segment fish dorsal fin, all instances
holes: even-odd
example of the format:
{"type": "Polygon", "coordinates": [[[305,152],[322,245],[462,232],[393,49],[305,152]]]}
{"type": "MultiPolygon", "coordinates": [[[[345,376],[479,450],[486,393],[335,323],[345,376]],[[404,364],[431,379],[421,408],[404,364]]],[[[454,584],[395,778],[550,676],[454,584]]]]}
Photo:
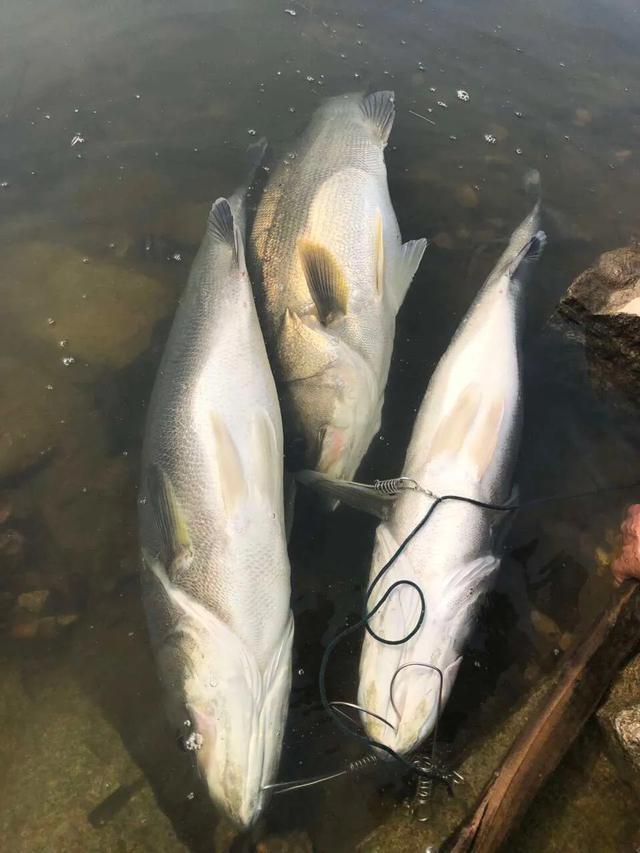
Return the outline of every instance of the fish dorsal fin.
{"type": "Polygon", "coordinates": [[[329,338],[327,334],[321,327],[313,328],[306,323],[297,313],[287,308],[284,313],[279,337],[277,343],[279,359],[291,380],[297,380],[309,378],[318,374],[330,367],[334,360],[333,350],[328,347],[329,338]]]}
{"type": "Polygon", "coordinates": [[[386,145],[392,128],[395,116],[395,96],[393,91],[377,91],[363,98],[362,107],[363,114],[375,130],[379,136],[383,145],[386,145]]]}
{"type": "Polygon", "coordinates": [[[419,265],[427,245],[426,237],[406,242],[402,245],[393,278],[394,278],[393,286],[396,302],[396,311],[400,308],[419,265]]]}
{"type": "Polygon", "coordinates": [[[299,243],[299,253],[303,269],[311,296],[315,304],[319,318],[323,325],[327,325],[346,314],[348,309],[348,287],[344,273],[331,251],[321,244],[307,239],[302,239],[299,243]]]}
{"type": "Polygon", "coordinates": [[[216,412],[211,412],[210,418],[214,441],[216,462],[218,473],[218,483],[225,510],[231,514],[247,493],[247,483],[245,474],[237,447],[226,425],[216,412]]]}
{"type": "Polygon", "coordinates": [[[152,464],[149,469],[147,476],[147,484],[161,543],[163,562],[168,566],[172,577],[187,569],[193,560],[193,548],[187,524],[169,476],[159,466],[152,464]]]}
{"type": "Polygon", "coordinates": [[[429,456],[432,460],[441,455],[446,454],[471,464],[478,479],[482,479],[490,465],[495,453],[504,413],[504,400],[498,396],[487,398],[483,396],[478,383],[469,383],[463,390],[446,416],[439,425],[433,437],[429,450],[429,456]]]}
{"type": "Polygon", "coordinates": [[[376,276],[376,292],[380,297],[384,290],[384,239],[382,215],[379,209],[376,211],[375,240],[376,276]]]}
{"type": "Polygon", "coordinates": [[[208,231],[215,239],[230,246],[234,251],[236,261],[240,266],[244,266],[244,247],[242,234],[237,224],[229,202],[226,198],[218,198],[213,204],[208,217],[208,231]]]}
{"type": "Polygon", "coordinates": [[[252,414],[250,427],[252,454],[252,477],[250,486],[259,498],[266,500],[270,507],[277,507],[279,511],[282,505],[282,460],[279,452],[275,427],[266,409],[259,407],[252,414]]]}
{"type": "Polygon", "coordinates": [[[381,519],[387,519],[396,497],[384,494],[371,485],[349,481],[335,479],[316,471],[303,470],[296,473],[296,479],[300,482],[314,490],[334,500],[338,500],[351,507],[371,514],[381,519]]]}
{"type": "Polygon", "coordinates": [[[509,264],[509,276],[514,277],[522,264],[528,264],[537,262],[541,256],[547,241],[547,237],[545,232],[540,230],[532,237],[520,251],[514,260],[509,264]]]}

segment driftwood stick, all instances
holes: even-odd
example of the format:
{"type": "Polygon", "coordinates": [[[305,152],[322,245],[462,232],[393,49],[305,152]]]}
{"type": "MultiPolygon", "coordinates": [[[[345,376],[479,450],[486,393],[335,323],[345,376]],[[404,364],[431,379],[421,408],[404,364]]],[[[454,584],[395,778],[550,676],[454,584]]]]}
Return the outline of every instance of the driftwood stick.
{"type": "Polygon", "coordinates": [[[612,604],[594,622],[581,640],[575,645],[561,665],[556,682],[534,710],[527,724],[514,741],[502,764],[486,787],[473,813],[458,829],[442,848],[449,853],[492,853],[497,850],[520,820],[534,796],[558,764],[588,719],[597,708],[607,688],[623,663],[640,643],[640,583],[629,579],[617,590],[612,604]]]}

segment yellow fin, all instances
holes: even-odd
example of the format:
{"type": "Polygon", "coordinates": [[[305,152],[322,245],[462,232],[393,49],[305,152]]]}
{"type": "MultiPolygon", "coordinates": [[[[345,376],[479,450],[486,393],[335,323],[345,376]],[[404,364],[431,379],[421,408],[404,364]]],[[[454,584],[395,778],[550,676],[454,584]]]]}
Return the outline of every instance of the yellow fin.
{"type": "Polygon", "coordinates": [[[280,508],[283,502],[282,493],[283,472],[282,455],[279,451],[275,427],[266,409],[260,407],[252,414],[251,427],[252,457],[252,471],[251,486],[261,497],[266,499],[272,506],[280,508]]]}
{"type": "Polygon", "coordinates": [[[167,474],[158,466],[154,464],[148,469],[147,480],[150,499],[154,508],[156,522],[160,536],[163,560],[173,574],[177,573],[189,567],[193,559],[193,549],[188,527],[171,481],[167,474]]]}
{"type": "Polygon", "coordinates": [[[484,476],[494,456],[499,431],[504,412],[503,399],[483,400],[480,388],[476,383],[471,383],[465,387],[448,414],[439,425],[433,437],[429,451],[430,458],[434,459],[439,455],[447,453],[460,458],[462,456],[473,465],[479,479],[484,476]]]}
{"type": "Polygon", "coordinates": [[[319,243],[304,238],[299,241],[298,249],[303,270],[307,281],[308,288],[317,310],[320,321],[325,325],[346,314],[348,309],[348,286],[343,272],[331,251],[319,243]]]}
{"type": "Polygon", "coordinates": [[[216,413],[212,412],[210,416],[214,439],[216,460],[218,471],[218,481],[221,497],[227,512],[232,512],[242,498],[246,496],[247,486],[245,474],[237,447],[226,425],[216,413]]]}

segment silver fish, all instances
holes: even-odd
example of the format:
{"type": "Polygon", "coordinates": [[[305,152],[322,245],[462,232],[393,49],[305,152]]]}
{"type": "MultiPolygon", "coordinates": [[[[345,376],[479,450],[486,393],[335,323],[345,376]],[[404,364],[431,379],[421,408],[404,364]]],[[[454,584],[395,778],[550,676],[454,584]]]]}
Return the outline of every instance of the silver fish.
{"type": "Polygon", "coordinates": [[[153,647],[166,692],[169,715],[182,732],[186,746],[192,749],[213,801],[239,826],[250,826],[264,806],[264,789],[277,772],[290,689],[293,624],[290,608],[290,570],[284,529],[282,424],[275,387],[258,321],[243,252],[243,192],[229,199],[218,199],[211,209],[205,233],[172,328],[153,391],[146,428],[139,510],[143,589],[153,647]]]}
{"type": "Polygon", "coordinates": [[[393,93],[384,91],[365,96],[356,93],[331,99],[318,109],[292,157],[272,175],[259,205],[251,237],[252,255],[263,305],[263,323],[281,393],[288,446],[300,445],[304,450],[304,465],[338,478],[352,477],[380,424],[380,417],[395,334],[395,317],[427,246],[424,238],[403,244],[389,194],[383,153],[395,116],[393,93]]]}
{"type": "MultiPolygon", "coordinates": [[[[396,496],[381,494],[362,484],[332,482],[307,473],[299,478],[330,496],[363,508],[366,504],[384,520],[377,528],[370,577],[370,584],[435,503],[435,496],[458,495],[494,505],[508,504],[519,445],[521,416],[519,339],[523,284],[546,242],[545,233],[539,230],[539,203],[513,234],[508,246],[473,303],[432,376],[415,422],[396,496]]],[[[445,501],[436,506],[431,517],[409,542],[373,588],[366,610],[371,611],[394,583],[407,580],[417,585],[424,596],[427,614],[414,636],[394,646],[382,643],[366,632],[360,662],[358,704],[370,713],[361,715],[368,736],[402,754],[410,753],[431,732],[449,696],[461,662],[464,645],[473,626],[479,601],[493,582],[500,562],[495,550],[497,528],[506,515],[459,501],[445,501]]],[[[415,588],[400,583],[368,623],[377,635],[393,641],[407,637],[420,622],[421,600],[415,588]]]]}

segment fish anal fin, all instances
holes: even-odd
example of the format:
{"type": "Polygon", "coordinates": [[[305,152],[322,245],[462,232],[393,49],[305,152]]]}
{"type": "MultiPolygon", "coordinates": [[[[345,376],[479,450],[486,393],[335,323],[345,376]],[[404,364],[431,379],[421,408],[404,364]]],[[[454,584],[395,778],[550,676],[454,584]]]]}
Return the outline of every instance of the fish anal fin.
{"type": "Polygon", "coordinates": [[[186,520],[170,479],[164,470],[153,463],[148,470],[147,481],[150,499],[154,510],[154,515],[161,541],[162,557],[172,576],[188,569],[193,559],[193,548],[186,520]]]}
{"type": "Polygon", "coordinates": [[[427,245],[426,237],[419,239],[406,242],[401,247],[400,254],[394,274],[394,289],[396,301],[396,311],[401,306],[420,263],[427,245]]]}
{"type": "Polygon", "coordinates": [[[222,500],[226,511],[230,513],[234,510],[246,495],[247,489],[247,483],[245,474],[237,447],[226,425],[216,412],[211,412],[210,419],[214,439],[216,463],[218,472],[218,484],[222,500]]]}
{"type": "Polygon", "coordinates": [[[376,210],[375,241],[376,275],[376,291],[379,296],[384,292],[384,243],[383,222],[380,210],[376,210]]]}
{"type": "Polygon", "coordinates": [[[392,128],[395,116],[395,96],[393,91],[379,91],[370,94],[364,97],[362,103],[362,110],[365,117],[379,137],[383,145],[386,145],[392,128]]]}
{"type": "Polygon", "coordinates": [[[267,501],[270,506],[279,508],[282,504],[282,460],[279,452],[275,426],[266,409],[259,407],[253,413],[251,419],[251,431],[252,465],[253,474],[250,486],[260,498],[267,501]]]}
{"type": "Polygon", "coordinates": [[[348,309],[348,285],[343,271],[331,251],[323,245],[314,241],[302,238],[299,243],[298,248],[301,262],[310,293],[316,307],[320,321],[326,325],[345,315],[348,309]]]}

